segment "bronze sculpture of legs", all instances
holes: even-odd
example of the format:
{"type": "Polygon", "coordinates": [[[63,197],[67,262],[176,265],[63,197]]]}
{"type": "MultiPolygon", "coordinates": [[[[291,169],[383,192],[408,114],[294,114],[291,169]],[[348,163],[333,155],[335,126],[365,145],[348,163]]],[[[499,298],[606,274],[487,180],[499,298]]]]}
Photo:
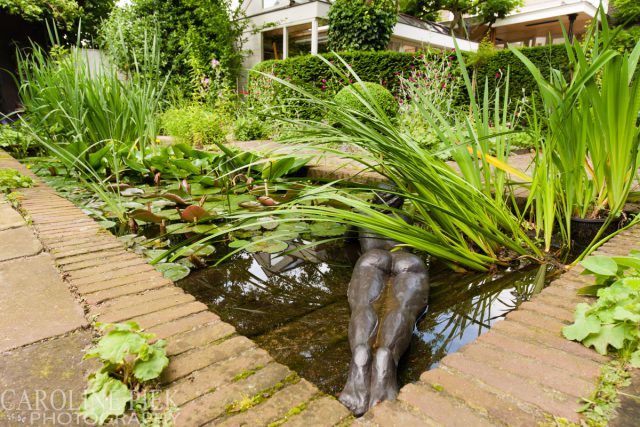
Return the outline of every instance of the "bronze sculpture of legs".
{"type": "Polygon", "coordinates": [[[398,391],[396,372],[399,359],[409,345],[416,319],[422,309],[426,306],[429,288],[427,270],[422,260],[415,255],[403,251],[392,252],[382,248],[368,250],[359,259],[354,269],[348,292],[348,298],[352,313],[349,326],[349,340],[352,353],[348,379],[344,389],[340,396],[340,401],[348,407],[357,415],[361,415],[368,409],[383,400],[396,398],[398,391]]]}

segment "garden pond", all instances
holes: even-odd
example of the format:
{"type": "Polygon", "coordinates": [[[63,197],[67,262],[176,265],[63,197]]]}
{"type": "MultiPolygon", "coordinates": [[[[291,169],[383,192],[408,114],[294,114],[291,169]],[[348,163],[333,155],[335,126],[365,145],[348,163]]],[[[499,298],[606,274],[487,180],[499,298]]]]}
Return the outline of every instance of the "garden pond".
{"type": "MultiPolygon", "coordinates": [[[[353,268],[361,252],[356,239],[343,239],[348,227],[333,223],[306,223],[280,224],[264,221],[250,224],[234,232],[235,241],[218,238],[187,252],[175,262],[160,261],[155,267],[236,328],[239,333],[253,339],[279,362],[288,366],[329,394],[337,396],[345,383],[351,354],[348,341],[349,308],[347,290],[353,268]],[[255,239],[249,251],[235,251],[242,239],[255,239]],[[335,241],[310,247],[310,240],[331,240],[335,241]],[[212,263],[226,256],[225,260],[216,265],[212,263]]],[[[436,366],[444,356],[471,342],[523,302],[542,289],[555,273],[551,267],[530,263],[524,257],[517,266],[488,273],[454,273],[438,261],[424,260],[430,267],[430,303],[417,322],[410,347],[400,362],[398,373],[401,385],[418,380],[421,373],[436,366]]],[[[179,242],[206,235],[208,229],[224,227],[211,224],[188,225],[170,197],[144,198],[143,192],[158,194],[158,188],[143,186],[123,189],[121,203],[141,224],[136,234],[109,219],[108,206],[90,190],[66,177],[56,176],[45,160],[34,161],[33,169],[47,182],[99,221],[132,249],[150,259],[157,259],[168,248],[179,242]],[[165,216],[168,224],[156,224],[152,215],[165,216]]],[[[211,201],[201,204],[210,211],[224,213],[225,206],[239,206],[256,198],[248,194],[219,196],[214,192],[193,185],[194,197],[208,196],[211,201]]],[[[174,183],[161,190],[177,193],[174,183]]]]}

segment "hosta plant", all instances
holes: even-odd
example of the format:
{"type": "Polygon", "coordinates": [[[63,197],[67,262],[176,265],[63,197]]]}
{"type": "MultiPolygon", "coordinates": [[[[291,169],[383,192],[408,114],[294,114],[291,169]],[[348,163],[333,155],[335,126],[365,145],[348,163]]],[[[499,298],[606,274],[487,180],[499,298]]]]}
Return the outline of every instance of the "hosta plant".
{"type": "Polygon", "coordinates": [[[613,350],[619,354],[633,366],[640,368],[640,251],[632,251],[629,256],[593,256],[586,259],[581,263],[586,269],[584,274],[593,274],[596,279],[595,285],[581,289],[580,293],[584,294],[597,295],[597,301],[591,305],[584,303],[577,305],[574,323],[563,328],[563,334],[568,339],[581,342],[588,347],[593,347],[601,354],[605,355],[613,350]]]}
{"type": "Polygon", "coordinates": [[[95,325],[106,332],[100,339],[95,346],[88,350],[84,358],[97,358],[104,364],[98,371],[90,374],[87,388],[84,393],[84,399],[79,410],[82,415],[99,425],[104,424],[109,419],[123,415],[129,406],[136,408],[141,401],[148,401],[152,392],[150,386],[160,375],[169,362],[165,352],[165,340],[155,340],[155,334],[143,333],[135,322],[128,322],[123,324],[97,324],[95,325]]]}

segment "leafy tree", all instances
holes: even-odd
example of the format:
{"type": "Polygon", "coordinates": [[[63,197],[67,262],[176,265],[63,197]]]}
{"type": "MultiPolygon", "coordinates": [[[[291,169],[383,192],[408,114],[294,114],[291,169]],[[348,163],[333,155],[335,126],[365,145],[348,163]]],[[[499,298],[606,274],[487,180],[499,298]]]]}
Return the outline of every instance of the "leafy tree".
{"type": "Polygon", "coordinates": [[[59,27],[71,28],[75,19],[79,15],[80,9],[78,3],[73,0],[0,0],[0,9],[5,11],[12,15],[18,16],[27,21],[34,22],[41,22],[49,18],[54,20],[59,27]]]}
{"type": "Polygon", "coordinates": [[[210,85],[214,80],[223,82],[227,86],[234,85],[242,63],[242,35],[246,25],[246,20],[242,20],[239,9],[232,10],[231,0],[134,0],[131,4],[114,8],[107,21],[103,24],[101,33],[102,43],[109,54],[122,69],[130,70],[134,61],[134,55],[140,58],[145,48],[151,41],[156,30],[161,54],[160,62],[162,71],[165,75],[170,73],[172,86],[192,93],[200,90],[202,85],[210,85]]]}
{"type": "Polygon", "coordinates": [[[637,0],[611,0],[611,6],[614,12],[613,14],[617,21],[621,24],[640,24],[640,2],[637,0]]]}
{"type": "Polygon", "coordinates": [[[465,15],[475,16],[474,21],[476,25],[487,25],[490,27],[498,19],[503,18],[516,8],[524,3],[522,0],[400,0],[400,10],[408,14],[424,19],[437,21],[439,12],[443,10],[451,12],[453,17],[451,28],[459,33],[468,32],[465,20],[465,15]]]}
{"type": "Polygon", "coordinates": [[[115,4],[115,0],[79,0],[78,3],[81,9],[81,22],[82,38],[86,40],[92,41],[97,38],[102,20],[108,17],[115,4]]]}
{"type": "Polygon", "coordinates": [[[336,0],[332,5],[329,11],[329,23],[328,42],[330,50],[341,51],[359,51],[382,50],[386,49],[394,27],[397,21],[397,3],[393,0],[336,0]]]}

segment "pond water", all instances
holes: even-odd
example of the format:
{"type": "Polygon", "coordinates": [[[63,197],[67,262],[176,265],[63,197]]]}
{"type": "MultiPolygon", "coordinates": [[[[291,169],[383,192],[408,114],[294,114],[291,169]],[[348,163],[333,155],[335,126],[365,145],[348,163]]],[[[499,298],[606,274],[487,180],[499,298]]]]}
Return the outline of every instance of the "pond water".
{"type": "MultiPolygon", "coordinates": [[[[239,252],[219,266],[196,271],[177,284],[236,327],[239,333],[253,339],[279,362],[285,364],[328,394],[337,395],[345,384],[350,357],[347,333],[350,313],[346,294],[353,266],[359,255],[358,246],[346,244],[305,250],[287,255],[239,252]]],[[[428,307],[416,325],[410,347],[400,363],[399,374],[401,385],[417,380],[422,372],[436,366],[445,355],[472,341],[541,288],[543,282],[537,279],[540,266],[524,266],[514,271],[491,274],[455,274],[448,270],[431,266],[431,293],[428,307]]]]}

